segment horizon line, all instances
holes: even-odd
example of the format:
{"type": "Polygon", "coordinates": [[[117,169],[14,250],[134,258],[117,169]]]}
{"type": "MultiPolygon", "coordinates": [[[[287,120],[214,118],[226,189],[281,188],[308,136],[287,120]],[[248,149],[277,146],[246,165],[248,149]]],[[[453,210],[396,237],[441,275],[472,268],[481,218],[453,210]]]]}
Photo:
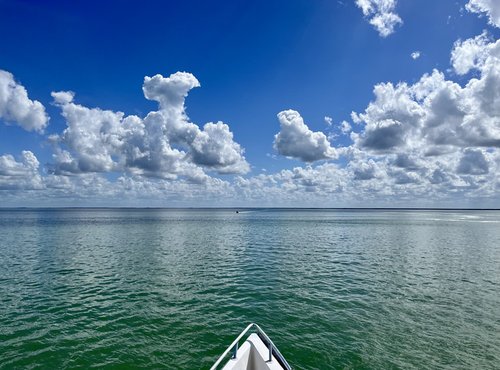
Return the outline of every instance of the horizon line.
{"type": "Polygon", "coordinates": [[[108,209],[132,209],[171,210],[267,210],[349,210],[414,210],[469,211],[500,211],[500,208],[475,208],[423,207],[261,207],[257,206],[253,207],[239,207],[235,206],[219,207],[212,207],[208,206],[202,207],[156,207],[124,206],[59,206],[43,207],[31,206],[9,207],[0,207],[0,211],[13,210],[56,210],[85,209],[89,210],[108,209]]]}

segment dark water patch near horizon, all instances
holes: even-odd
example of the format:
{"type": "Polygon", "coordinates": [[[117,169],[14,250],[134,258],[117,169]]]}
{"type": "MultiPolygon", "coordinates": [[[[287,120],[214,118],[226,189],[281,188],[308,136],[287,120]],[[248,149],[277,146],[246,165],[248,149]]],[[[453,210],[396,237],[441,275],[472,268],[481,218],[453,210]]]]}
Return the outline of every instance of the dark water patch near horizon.
{"type": "Polygon", "coordinates": [[[24,210],[0,210],[0,369],[69,368],[139,368],[208,369],[239,332],[250,322],[257,322],[270,336],[295,369],[392,369],[499,368],[500,357],[500,211],[405,210],[309,210],[257,209],[236,213],[230,209],[28,209],[24,210]]]}

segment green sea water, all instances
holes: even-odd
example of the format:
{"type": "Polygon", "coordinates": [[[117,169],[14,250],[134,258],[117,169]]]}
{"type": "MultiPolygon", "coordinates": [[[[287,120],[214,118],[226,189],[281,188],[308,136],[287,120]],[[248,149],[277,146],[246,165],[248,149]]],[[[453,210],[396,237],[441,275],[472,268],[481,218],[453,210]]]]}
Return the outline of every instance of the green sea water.
{"type": "Polygon", "coordinates": [[[120,369],[208,369],[248,322],[256,322],[265,330],[294,369],[500,369],[500,211],[279,210],[273,209],[235,210],[91,209],[0,210],[0,369],[62,369],[85,368],[120,369]]]}

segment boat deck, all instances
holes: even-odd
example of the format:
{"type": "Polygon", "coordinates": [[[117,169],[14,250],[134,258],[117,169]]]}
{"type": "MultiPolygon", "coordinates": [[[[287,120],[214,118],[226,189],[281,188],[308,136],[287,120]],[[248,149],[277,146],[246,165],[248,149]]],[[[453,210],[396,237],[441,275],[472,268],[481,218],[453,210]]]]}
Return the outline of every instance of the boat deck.
{"type": "Polygon", "coordinates": [[[254,333],[250,335],[237,352],[236,358],[229,360],[227,364],[223,368],[223,370],[283,370],[283,368],[276,359],[274,355],[272,355],[272,360],[268,362],[269,351],[268,347],[263,342],[257,334],[254,333]]]}

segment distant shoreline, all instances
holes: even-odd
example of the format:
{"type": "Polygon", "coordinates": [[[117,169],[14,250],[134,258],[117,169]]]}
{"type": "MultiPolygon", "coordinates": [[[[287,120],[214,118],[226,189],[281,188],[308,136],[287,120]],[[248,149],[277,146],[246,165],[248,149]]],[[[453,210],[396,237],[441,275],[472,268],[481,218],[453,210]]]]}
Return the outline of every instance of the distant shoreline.
{"type": "Polygon", "coordinates": [[[500,208],[436,208],[414,207],[320,207],[236,207],[117,207],[86,207],[82,206],[74,207],[67,206],[69,207],[0,207],[0,211],[21,210],[253,210],[294,211],[292,210],[303,211],[313,211],[322,210],[326,211],[330,210],[359,211],[500,211],[500,208]]]}

